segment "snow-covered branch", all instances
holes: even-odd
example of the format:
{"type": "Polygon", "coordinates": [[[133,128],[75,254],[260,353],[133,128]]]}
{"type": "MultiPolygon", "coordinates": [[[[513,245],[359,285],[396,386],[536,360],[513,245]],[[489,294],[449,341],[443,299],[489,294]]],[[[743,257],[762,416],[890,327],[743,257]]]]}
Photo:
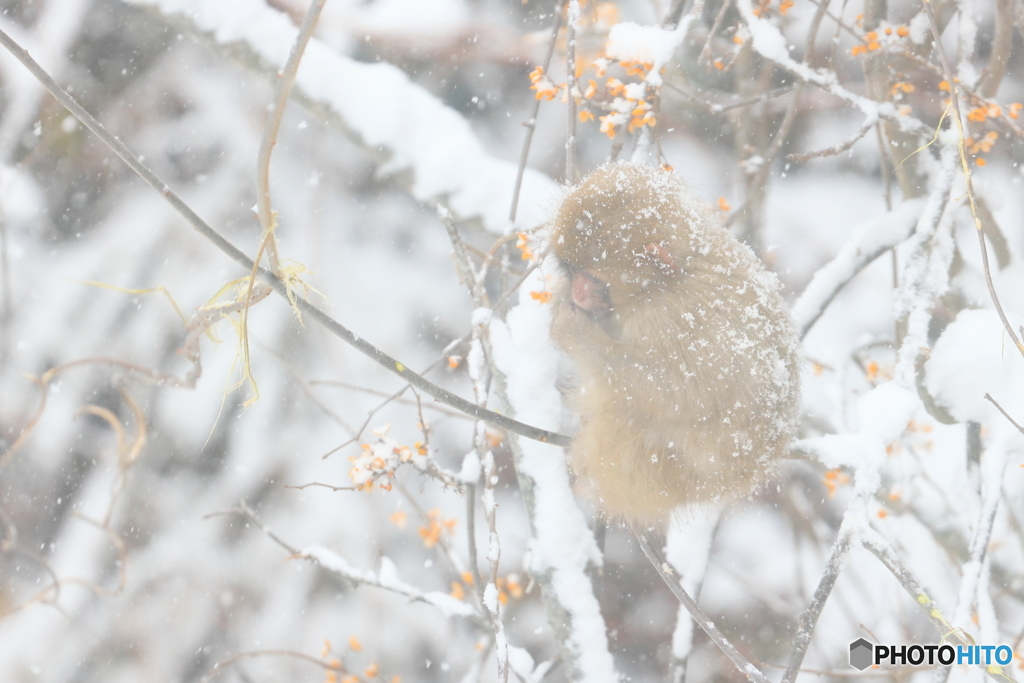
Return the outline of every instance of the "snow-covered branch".
{"type": "MultiPolygon", "coordinates": [[[[615,683],[618,679],[609,649],[604,620],[594,593],[590,572],[601,565],[602,557],[572,495],[563,450],[552,446],[512,437],[510,441],[520,488],[529,518],[532,537],[529,546],[528,568],[542,588],[549,623],[553,626],[568,680],[591,683],[615,683]]],[[[489,340],[493,351],[497,391],[511,414],[554,428],[561,412],[560,398],[553,381],[557,375],[555,352],[547,336],[551,309],[528,295],[531,282],[543,290],[541,271],[536,271],[520,291],[520,304],[510,312],[506,321],[491,320],[489,340]]]]}
{"type": "MultiPolygon", "coordinates": [[[[420,202],[445,197],[452,211],[461,219],[479,218],[488,229],[499,234],[509,229],[506,208],[510,205],[517,172],[516,164],[495,158],[486,151],[466,120],[423,88],[415,84],[398,68],[386,63],[364,63],[353,61],[315,38],[310,41],[296,78],[295,94],[310,105],[326,106],[349,135],[372,154],[383,155],[381,173],[412,175],[411,192],[420,202]]],[[[180,18],[220,46],[245,49],[274,74],[283,67],[298,31],[286,14],[275,9],[262,0],[234,0],[230,2],[210,2],[206,0],[124,0],[130,4],[149,6],[168,16],[180,18]]],[[[522,226],[535,226],[542,218],[542,207],[557,190],[555,183],[543,174],[528,168],[523,178],[517,219],[522,226]]]]}
{"type": "Polygon", "coordinates": [[[801,336],[805,336],[834,298],[853,277],[880,255],[904,241],[911,235],[924,207],[923,199],[912,199],[904,202],[890,213],[855,227],[850,232],[849,239],[840,249],[832,260],[818,269],[793,306],[793,317],[801,336]]]}
{"type": "Polygon", "coordinates": [[[483,618],[470,604],[456,599],[448,594],[437,592],[425,592],[401,580],[393,562],[386,557],[381,557],[379,571],[361,570],[352,567],[343,557],[328,549],[318,545],[312,545],[301,550],[298,556],[313,561],[328,571],[354,583],[385,589],[434,606],[446,616],[459,616],[482,622],[483,618]]]}

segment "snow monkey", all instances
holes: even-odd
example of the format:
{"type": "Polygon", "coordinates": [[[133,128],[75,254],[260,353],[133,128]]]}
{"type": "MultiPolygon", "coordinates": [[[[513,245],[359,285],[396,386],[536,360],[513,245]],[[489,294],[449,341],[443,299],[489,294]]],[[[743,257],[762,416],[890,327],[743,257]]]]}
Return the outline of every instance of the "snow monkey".
{"type": "Polygon", "coordinates": [[[799,385],[796,336],[775,275],[767,272],[751,250],[731,235],[706,205],[668,172],[615,162],[599,168],[566,196],[554,221],[551,248],[565,272],[556,291],[552,328],[553,341],[576,363],[579,383],[571,400],[582,424],[569,449],[580,492],[593,500],[607,517],[624,521],[635,529],[666,529],[672,509],[678,505],[726,502],[746,495],[765,480],[774,460],[784,452],[795,432],[799,385]]]}

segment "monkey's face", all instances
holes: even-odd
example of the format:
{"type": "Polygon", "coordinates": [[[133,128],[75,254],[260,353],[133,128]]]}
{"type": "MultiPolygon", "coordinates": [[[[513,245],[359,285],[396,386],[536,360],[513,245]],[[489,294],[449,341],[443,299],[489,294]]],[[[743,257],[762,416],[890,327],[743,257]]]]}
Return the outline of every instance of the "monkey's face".
{"type": "MultiPolygon", "coordinates": [[[[552,249],[562,265],[567,281],[564,297],[571,300],[576,310],[597,321],[623,320],[656,290],[663,288],[679,277],[685,262],[687,247],[670,225],[679,222],[675,187],[666,189],[651,183],[649,175],[631,166],[610,165],[596,171],[565,199],[555,220],[552,249]]],[[[607,330],[609,322],[600,325],[607,330]]]]}
{"type": "Polygon", "coordinates": [[[570,286],[573,304],[598,319],[603,319],[612,313],[613,307],[610,296],[608,283],[586,272],[578,271],[571,274],[570,286]]]}

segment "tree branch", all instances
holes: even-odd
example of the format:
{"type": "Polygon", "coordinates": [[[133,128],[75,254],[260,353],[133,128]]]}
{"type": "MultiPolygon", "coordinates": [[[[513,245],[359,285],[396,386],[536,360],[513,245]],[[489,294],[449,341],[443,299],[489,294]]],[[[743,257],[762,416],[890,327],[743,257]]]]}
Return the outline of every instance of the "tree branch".
{"type": "MultiPolygon", "coordinates": [[[[0,29],[0,43],[18,59],[44,86],[52,95],[114,152],[137,174],[160,194],[193,228],[246,270],[254,269],[254,261],[210,226],[197,214],[167,185],[117,138],[112,135],[87,111],[49,76],[35,60],[8,35],[0,29]]],[[[567,447],[571,440],[567,436],[528,425],[481,407],[437,385],[411,370],[405,365],[357,335],[307,300],[299,298],[294,303],[297,308],[311,317],[333,334],[385,368],[434,398],[473,417],[528,438],[567,447]]],[[[281,296],[288,299],[288,289],[285,283],[268,270],[259,267],[260,279],[269,285],[281,296]]]]}

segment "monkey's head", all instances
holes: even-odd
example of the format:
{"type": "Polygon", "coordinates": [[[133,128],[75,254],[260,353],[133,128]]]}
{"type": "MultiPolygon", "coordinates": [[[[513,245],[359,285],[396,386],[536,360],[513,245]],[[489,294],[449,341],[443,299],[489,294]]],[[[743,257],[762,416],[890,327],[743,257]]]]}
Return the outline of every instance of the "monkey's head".
{"type": "Polygon", "coordinates": [[[693,220],[680,215],[679,183],[666,172],[625,163],[614,163],[603,166],[589,176],[565,198],[554,222],[552,250],[567,271],[573,304],[598,320],[606,318],[616,311],[628,310],[631,300],[678,277],[691,247],[691,234],[681,234],[677,226],[693,224],[693,220]]]}

